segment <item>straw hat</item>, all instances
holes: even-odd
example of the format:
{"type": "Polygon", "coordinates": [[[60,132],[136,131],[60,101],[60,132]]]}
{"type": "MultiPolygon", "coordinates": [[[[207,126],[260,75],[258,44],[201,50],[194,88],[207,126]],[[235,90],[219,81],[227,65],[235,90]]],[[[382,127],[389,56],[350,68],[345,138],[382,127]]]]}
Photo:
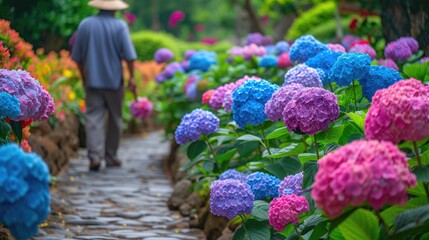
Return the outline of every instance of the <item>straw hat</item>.
{"type": "Polygon", "coordinates": [[[88,5],[102,10],[122,10],[128,8],[128,4],[121,0],[93,0],[89,2],[88,5]]]}

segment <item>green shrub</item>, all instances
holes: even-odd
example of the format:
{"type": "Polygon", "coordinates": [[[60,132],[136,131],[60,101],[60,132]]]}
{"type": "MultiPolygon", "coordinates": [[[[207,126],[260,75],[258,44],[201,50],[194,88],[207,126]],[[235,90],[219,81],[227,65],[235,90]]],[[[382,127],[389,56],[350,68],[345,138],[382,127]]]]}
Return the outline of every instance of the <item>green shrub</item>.
{"type": "Polygon", "coordinates": [[[174,54],[176,59],[181,58],[182,54],[178,43],[174,36],[170,35],[166,33],[149,31],[142,31],[131,34],[131,38],[133,42],[138,56],[138,60],[143,61],[152,60],[155,53],[157,49],[162,48],[167,48],[171,50],[174,54]]]}
{"type": "Polygon", "coordinates": [[[296,19],[289,30],[287,34],[287,38],[295,39],[303,35],[308,33],[312,29],[319,25],[325,24],[326,22],[335,18],[335,10],[336,6],[334,1],[329,1],[324,3],[318,4],[314,7],[308,11],[303,13],[296,19]]]}

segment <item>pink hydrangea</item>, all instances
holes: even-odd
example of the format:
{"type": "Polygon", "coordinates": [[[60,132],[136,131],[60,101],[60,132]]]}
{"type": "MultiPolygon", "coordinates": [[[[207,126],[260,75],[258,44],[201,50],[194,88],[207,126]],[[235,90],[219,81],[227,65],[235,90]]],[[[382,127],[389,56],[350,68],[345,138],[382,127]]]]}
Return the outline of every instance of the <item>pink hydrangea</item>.
{"type": "Polygon", "coordinates": [[[252,56],[262,56],[266,55],[266,49],[262,46],[258,46],[255,44],[251,44],[242,48],[242,56],[247,60],[251,59],[252,56]]]}
{"type": "Polygon", "coordinates": [[[305,197],[299,196],[293,194],[291,195],[282,195],[281,197],[275,198],[270,202],[270,207],[268,211],[269,218],[269,222],[273,227],[276,231],[283,231],[286,225],[290,224],[288,223],[297,224],[299,221],[299,216],[303,213],[309,211],[309,205],[305,197]]]}
{"type": "Polygon", "coordinates": [[[412,187],[416,185],[416,176],[410,172],[405,154],[400,151],[397,146],[389,142],[373,140],[369,141],[359,140],[348,144],[326,155],[318,161],[318,171],[315,177],[315,182],[311,194],[316,203],[329,217],[334,218],[339,216],[345,208],[350,206],[356,207],[367,204],[378,210],[385,204],[397,204],[402,205],[406,203],[408,199],[407,188],[412,187]]]}
{"type": "Polygon", "coordinates": [[[410,79],[406,80],[402,80],[385,89],[378,90],[375,94],[365,120],[365,134],[368,139],[386,140],[394,143],[398,143],[403,140],[408,141],[418,141],[429,135],[429,88],[419,81],[415,79],[410,79]]]}
{"type": "Polygon", "coordinates": [[[282,114],[286,105],[294,96],[296,94],[301,90],[304,88],[301,84],[292,83],[292,84],[284,86],[283,86],[274,93],[271,98],[265,105],[265,109],[264,111],[268,118],[269,119],[274,122],[279,120],[282,119],[282,114]]]}
{"type": "Polygon", "coordinates": [[[209,101],[209,105],[215,110],[219,110],[222,107],[224,100],[225,95],[227,91],[236,89],[236,84],[234,83],[229,83],[222,86],[218,87],[214,93],[211,97],[209,101]]]}
{"type": "Polygon", "coordinates": [[[54,102],[50,94],[45,90],[42,87],[38,81],[30,76],[29,73],[23,70],[14,70],[0,69],[0,91],[6,92],[17,98],[20,102],[20,106],[21,114],[16,118],[12,120],[18,121],[31,119],[38,120],[46,120],[55,110],[54,102]]]}
{"type": "Polygon", "coordinates": [[[136,100],[138,101],[133,101],[130,106],[130,111],[133,117],[137,119],[144,119],[150,115],[152,113],[153,109],[153,105],[151,101],[145,97],[143,98],[140,97],[136,100]]]}
{"type": "Polygon", "coordinates": [[[381,59],[378,61],[378,65],[383,66],[397,70],[399,70],[399,69],[395,62],[391,59],[387,58],[388,59],[381,59]]]}
{"type": "Polygon", "coordinates": [[[217,90],[212,89],[210,90],[209,90],[203,93],[202,98],[202,104],[209,104],[209,102],[212,96],[215,92],[217,90]]]}
{"type": "Polygon", "coordinates": [[[359,52],[364,53],[370,56],[372,58],[370,59],[375,59],[376,55],[376,51],[368,44],[364,43],[360,43],[353,45],[349,50],[349,52],[359,52]]]}
{"type": "Polygon", "coordinates": [[[314,134],[319,131],[326,130],[331,122],[338,118],[339,114],[339,108],[336,95],[322,88],[304,88],[299,93],[294,95],[292,99],[286,105],[283,112],[283,120],[289,131],[293,131],[298,130],[307,134],[314,134]]]}
{"type": "Polygon", "coordinates": [[[293,64],[290,59],[289,54],[289,52],[288,52],[281,54],[278,58],[278,67],[281,69],[285,69],[289,67],[293,66],[293,64]]]}
{"type": "Polygon", "coordinates": [[[346,51],[344,47],[345,46],[343,46],[340,44],[333,44],[329,43],[328,45],[327,43],[327,47],[331,50],[338,52],[345,53],[346,51]]]}

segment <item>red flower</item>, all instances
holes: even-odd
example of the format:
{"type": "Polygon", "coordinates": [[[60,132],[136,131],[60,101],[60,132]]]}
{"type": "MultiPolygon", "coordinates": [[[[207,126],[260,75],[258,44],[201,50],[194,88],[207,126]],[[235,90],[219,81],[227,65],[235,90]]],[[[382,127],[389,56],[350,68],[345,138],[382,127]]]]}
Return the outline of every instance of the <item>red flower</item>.
{"type": "Polygon", "coordinates": [[[355,31],[357,28],[358,20],[357,18],[353,18],[350,23],[349,25],[349,29],[352,31],[355,31]]]}
{"type": "Polygon", "coordinates": [[[202,24],[198,24],[194,27],[195,31],[196,32],[198,32],[196,33],[204,31],[204,25],[202,24]]]}

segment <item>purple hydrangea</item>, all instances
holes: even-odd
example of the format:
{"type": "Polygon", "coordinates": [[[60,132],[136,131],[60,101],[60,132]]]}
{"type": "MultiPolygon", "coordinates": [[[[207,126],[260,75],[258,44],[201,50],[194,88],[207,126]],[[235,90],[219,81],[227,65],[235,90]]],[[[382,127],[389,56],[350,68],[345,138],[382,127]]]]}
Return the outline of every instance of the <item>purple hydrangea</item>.
{"type": "Polygon", "coordinates": [[[377,90],[387,88],[402,79],[402,77],[399,72],[393,69],[382,66],[371,66],[369,72],[365,77],[360,80],[362,87],[363,96],[367,98],[370,101],[372,101],[372,98],[377,90]]]}
{"type": "Polygon", "coordinates": [[[249,33],[246,38],[246,45],[254,44],[260,46],[264,46],[264,35],[260,34],[262,33],[254,32],[256,33],[249,33]]]}
{"type": "Polygon", "coordinates": [[[328,73],[333,66],[337,60],[342,54],[342,53],[337,51],[327,50],[328,51],[323,51],[318,53],[318,54],[313,57],[310,58],[304,63],[308,66],[317,69],[317,68],[322,69],[325,75],[322,77],[321,78],[323,85],[329,84],[329,82],[328,73]]]}
{"type": "Polygon", "coordinates": [[[26,120],[33,118],[35,120],[46,120],[54,112],[55,108],[53,100],[50,94],[45,90],[42,87],[38,81],[30,76],[29,73],[23,70],[14,70],[0,69],[0,92],[6,92],[17,98],[20,103],[20,114],[17,118],[13,119],[17,121],[26,120]]]}
{"type": "Polygon", "coordinates": [[[278,64],[277,57],[273,56],[270,56],[266,55],[268,56],[263,56],[260,60],[258,65],[261,67],[266,68],[277,67],[278,64]]]}
{"type": "Polygon", "coordinates": [[[276,54],[279,55],[283,54],[284,53],[289,52],[289,48],[290,48],[289,44],[285,41],[280,41],[278,42],[277,42],[275,46],[276,50],[276,54]]]}
{"type": "Polygon", "coordinates": [[[229,83],[227,84],[226,84],[217,88],[212,96],[209,101],[209,105],[215,110],[219,110],[222,106],[224,102],[225,96],[225,95],[228,91],[232,91],[236,89],[237,87],[235,83],[229,83]]]}
{"type": "Polygon", "coordinates": [[[272,95],[279,87],[276,85],[272,84],[265,80],[255,80],[251,79],[246,81],[243,85],[237,88],[233,93],[233,107],[232,105],[233,118],[240,128],[244,128],[248,124],[255,126],[260,124],[264,122],[267,118],[264,112],[265,103],[270,99],[272,95]]]}
{"type": "MultiPolygon", "coordinates": [[[[421,58],[419,62],[422,63],[429,62],[429,57],[425,57],[421,58]]],[[[396,70],[398,70],[397,68],[396,70]]]]}
{"type": "Polygon", "coordinates": [[[344,53],[346,52],[345,48],[340,44],[333,44],[329,43],[326,45],[330,50],[334,51],[344,53]]]}
{"type": "Polygon", "coordinates": [[[361,44],[356,44],[352,46],[349,50],[350,53],[357,52],[368,54],[371,58],[371,59],[375,59],[376,57],[376,52],[369,44],[363,43],[361,44]]]}
{"type": "Polygon", "coordinates": [[[241,182],[246,183],[247,179],[247,175],[234,169],[228,169],[219,176],[219,180],[223,180],[230,179],[238,180],[241,182]]]}
{"type": "Polygon", "coordinates": [[[272,96],[270,100],[265,104],[265,114],[267,115],[268,119],[274,122],[279,120],[282,119],[282,114],[285,107],[288,102],[292,99],[294,95],[304,88],[301,84],[300,84],[293,83],[288,85],[280,87],[272,96]]]}
{"type": "Polygon", "coordinates": [[[358,37],[353,35],[348,34],[350,35],[345,35],[341,41],[341,45],[343,46],[347,49],[349,49],[353,43],[360,41],[362,40],[358,37]]]}
{"type": "Polygon", "coordinates": [[[310,58],[314,56],[320,52],[326,50],[328,50],[328,47],[324,44],[318,41],[317,39],[310,35],[304,35],[296,40],[292,45],[290,49],[290,58],[292,62],[304,63],[305,62],[310,58]]]}
{"type": "Polygon", "coordinates": [[[419,49],[419,47],[418,43],[414,38],[410,37],[402,37],[394,41],[388,43],[384,51],[384,52],[386,58],[390,58],[396,61],[404,61],[408,59],[411,55],[419,49]]]}
{"type": "Polygon", "coordinates": [[[316,69],[309,67],[304,64],[300,64],[287,71],[284,77],[285,80],[283,86],[295,83],[303,85],[305,87],[322,87],[322,82],[318,73],[316,69]]]}
{"type": "Polygon", "coordinates": [[[154,60],[158,63],[164,63],[169,61],[173,59],[174,56],[172,51],[166,48],[159,48],[154,54],[154,60]]]}
{"type": "Polygon", "coordinates": [[[278,195],[278,188],[281,181],[281,180],[274,176],[264,173],[260,172],[256,172],[247,176],[247,183],[250,187],[254,195],[255,200],[260,200],[264,199],[268,197],[277,197],[278,195]]]}
{"type": "Polygon", "coordinates": [[[217,59],[216,61],[217,54],[214,52],[202,50],[193,54],[189,60],[189,69],[192,70],[200,70],[204,72],[208,70],[212,65],[216,65],[217,63],[217,59]]]}
{"type": "Polygon", "coordinates": [[[238,180],[228,179],[224,180],[220,180],[213,182],[210,188],[210,209],[212,214],[219,216],[223,216],[231,219],[240,214],[250,214],[253,208],[254,195],[251,190],[249,185],[238,180]]]}
{"type": "Polygon", "coordinates": [[[371,62],[371,58],[367,54],[359,53],[347,53],[340,56],[335,63],[329,72],[329,80],[336,82],[340,86],[349,86],[353,80],[359,80],[363,78],[368,73],[370,66],[371,62]]]}
{"type": "Polygon", "coordinates": [[[184,57],[187,61],[188,60],[198,51],[194,50],[188,50],[184,53],[184,57]]]}
{"type": "Polygon", "coordinates": [[[20,114],[20,103],[16,97],[9,94],[10,93],[4,92],[0,92],[0,119],[7,117],[11,118],[9,119],[14,119],[18,117],[20,114]]]}
{"type": "Polygon", "coordinates": [[[387,67],[395,70],[399,70],[398,66],[396,64],[393,60],[388,58],[389,59],[382,59],[378,60],[378,65],[387,67]]]}
{"type": "Polygon", "coordinates": [[[163,82],[168,79],[172,78],[176,72],[184,72],[184,70],[182,67],[181,63],[175,62],[171,62],[173,63],[168,64],[162,72],[156,76],[156,81],[159,83],[163,82]]]}
{"type": "Polygon", "coordinates": [[[279,190],[278,188],[279,196],[284,195],[289,195],[293,194],[298,195],[298,196],[303,194],[302,186],[303,182],[303,173],[301,172],[299,173],[294,175],[290,175],[284,178],[284,179],[279,185],[279,190]]]}
{"type": "Polygon", "coordinates": [[[184,144],[190,141],[195,141],[199,139],[202,134],[207,134],[205,135],[211,134],[217,131],[219,127],[219,118],[212,113],[201,109],[194,109],[191,113],[187,114],[182,118],[180,123],[175,132],[175,139],[178,144],[184,144]]]}
{"type": "Polygon", "coordinates": [[[47,218],[50,211],[50,200],[49,187],[50,177],[49,170],[45,162],[37,155],[33,153],[26,153],[16,144],[8,144],[0,146],[0,221],[8,227],[16,239],[27,239],[37,234],[39,225],[47,218]]]}
{"type": "Polygon", "coordinates": [[[319,131],[326,130],[331,122],[338,118],[339,114],[339,108],[336,95],[322,88],[305,88],[294,96],[291,101],[287,104],[283,112],[283,120],[289,131],[293,131],[298,130],[307,134],[312,135],[319,131]]]}

